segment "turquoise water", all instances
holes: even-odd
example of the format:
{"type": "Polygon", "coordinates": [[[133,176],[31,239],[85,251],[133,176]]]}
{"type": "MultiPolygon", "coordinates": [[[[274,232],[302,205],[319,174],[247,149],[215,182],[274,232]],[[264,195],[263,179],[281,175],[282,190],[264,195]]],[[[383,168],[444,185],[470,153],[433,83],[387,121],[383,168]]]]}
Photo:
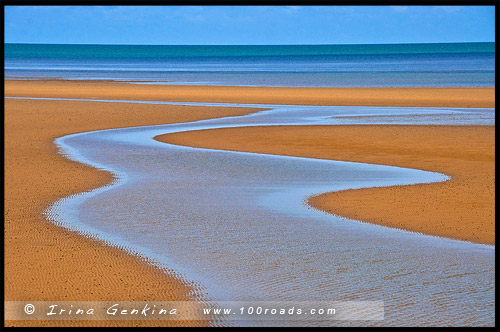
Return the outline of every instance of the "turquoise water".
{"type": "Polygon", "coordinates": [[[54,45],[32,44],[5,44],[5,76],[10,77],[35,78],[92,79],[107,79],[148,83],[268,86],[450,86],[494,86],[495,58],[495,43],[447,43],[443,44],[340,45],[288,45],[184,46],[180,45],[162,46],[118,45],[54,45]]]}
{"type": "Polygon", "coordinates": [[[189,57],[224,56],[290,56],[319,55],[402,54],[465,53],[491,53],[495,51],[495,43],[437,43],[433,44],[384,44],[362,45],[170,45],[166,46],[158,45],[141,46],[137,45],[62,45],[40,44],[5,44],[5,58],[18,57],[77,58],[144,58],[167,57],[179,57],[184,56],[189,57]]]}

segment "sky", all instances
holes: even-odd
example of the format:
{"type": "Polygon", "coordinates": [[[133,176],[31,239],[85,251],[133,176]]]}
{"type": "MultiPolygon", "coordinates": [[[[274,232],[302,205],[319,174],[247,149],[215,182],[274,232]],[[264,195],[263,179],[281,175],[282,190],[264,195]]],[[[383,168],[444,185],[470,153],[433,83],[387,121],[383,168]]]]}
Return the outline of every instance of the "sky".
{"type": "Polygon", "coordinates": [[[495,40],[495,6],[490,6],[5,6],[5,43],[93,44],[187,45],[230,45],[309,44],[371,44],[404,43],[467,42],[491,42],[495,40]]]}

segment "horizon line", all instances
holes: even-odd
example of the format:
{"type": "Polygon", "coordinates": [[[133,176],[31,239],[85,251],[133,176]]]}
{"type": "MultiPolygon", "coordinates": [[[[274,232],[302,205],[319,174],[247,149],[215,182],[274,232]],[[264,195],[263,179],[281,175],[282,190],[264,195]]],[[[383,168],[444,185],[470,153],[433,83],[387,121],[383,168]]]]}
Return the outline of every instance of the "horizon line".
{"type": "Polygon", "coordinates": [[[419,42],[411,43],[413,42],[403,43],[366,43],[350,44],[346,43],[332,44],[327,43],[309,44],[125,44],[113,43],[109,44],[99,43],[37,43],[15,42],[4,42],[4,45],[10,44],[19,45],[70,45],[115,46],[341,46],[364,45],[407,45],[430,44],[462,44],[485,43],[495,43],[495,41],[458,41],[456,42],[419,42]]]}

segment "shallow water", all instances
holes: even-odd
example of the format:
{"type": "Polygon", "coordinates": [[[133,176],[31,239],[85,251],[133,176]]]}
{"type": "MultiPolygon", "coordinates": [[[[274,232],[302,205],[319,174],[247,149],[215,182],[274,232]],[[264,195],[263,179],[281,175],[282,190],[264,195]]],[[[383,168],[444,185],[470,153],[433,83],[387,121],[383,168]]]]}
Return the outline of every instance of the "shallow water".
{"type": "MultiPolygon", "coordinates": [[[[66,136],[55,140],[62,152],[70,158],[112,171],[118,180],[109,186],[57,201],[46,213],[63,226],[81,231],[149,258],[155,263],[175,270],[179,277],[194,283],[199,295],[209,301],[384,301],[385,317],[383,321],[329,321],[322,325],[386,326],[417,325],[494,325],[495,288],[494,247],[412,233],[337,217],[308,207],[303,200],[312,194],[352,188],[409,184],[447,180],[446,175],[396,167],[182,147],[158,142],[151,138],[159,134],[199,129],[237,126],[283,124],[299,125],[314,124],[387,123],[494,124],[494,109],[471,109],[293,106],[258,105],[272,109],[247,116],[201,121],[192,123],[107,130],[66,136]]],[[[315,325],[319,322],[300,322],[305,325],[315,325]]],[[[229,106],[257,106],[253,105],[222,104],[229,106]]],[[[168,103],[199,105],[199,103],[168,103]]]]}

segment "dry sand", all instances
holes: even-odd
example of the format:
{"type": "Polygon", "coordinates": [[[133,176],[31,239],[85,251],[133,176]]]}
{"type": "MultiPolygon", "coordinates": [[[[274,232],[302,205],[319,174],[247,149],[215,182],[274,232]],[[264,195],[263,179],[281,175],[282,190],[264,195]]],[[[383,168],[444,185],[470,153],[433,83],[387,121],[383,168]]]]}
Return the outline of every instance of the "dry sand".
{"type": "Polygon", "coordinates": [[[361,126],[292,126],[229,128],[176,133],[155,137],[160,141],[182,145],[219,149],[370,163],[413,168],[444,173],[452,177],[450,181],[440,183],[363,189],[323,194],[309,199],[309,203],[316,208],[346,217],[382,225],[451,238],[486,244],[495,244],[495,130],[494,126],[361,126]]]}
{"type": "MultiPolygon", "coordinates": [[[[5,99],[5,247],[5,301],[164,301],[193,300],[193,287],[134,256],[129,255],[124,251],[107,246],[56,226],[46,220],[41,213],[50,204],[60,198],[104,185],[111,180],[110,174],[69,160],[59,155],[53,142],[54,138],[74,133],[109,128],[170,123],[247,114],[256,109],[242,108],[217,108],[117,103],[82,102],[32,100],[13,100],[5,99]]],[[[208,323],[203,321],[186,322],[122,321],[118,322],[64,321],[43,322],[39,321],[7,321],[6,326],[77,325],[125,325],[129,326],[158,324],[173,325],[202,325],[208,323]]]]}
{"type": "Polygon", "coordinates": [[[5,88],[6,96],[81,98],[84,92],[85,98],[98,99],[121,99],[210,102],[252,103],[314,105],[394,106],[474,107],[494,107],[494,88],[307,88],[285,87],[245,87],[211,86],[144,85],[116,83],[66,81],[23,81],[7,80],[5,88]]]}

